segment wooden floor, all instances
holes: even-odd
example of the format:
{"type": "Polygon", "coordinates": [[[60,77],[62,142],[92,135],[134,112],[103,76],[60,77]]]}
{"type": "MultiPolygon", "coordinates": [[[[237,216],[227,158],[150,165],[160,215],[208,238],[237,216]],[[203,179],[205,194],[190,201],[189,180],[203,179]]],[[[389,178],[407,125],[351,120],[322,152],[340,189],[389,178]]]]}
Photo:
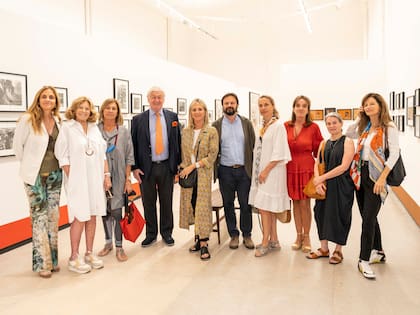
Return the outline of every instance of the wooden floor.
{"type": "MultiPolygon", "coordinates": [[[[167,247],[160,239],[153,247],[141,248],[139,244],[144,237],[144,231],[137,244],[123,243],[130,260],[123,263],[117,262],[114,251],[104,259],[105,268],[82,276],[69,272],[66,266],[69,253],[69,228],[59,232],[59,259],[62,270],[50,279],[42,279],[31,271],[31,243],[0,255],[0,314],[174,314],[236,314],[289,314],[307,314],[314,315],[345,314],[420,315],[420,230],[394,195],[390,195],[379,216],[382,229],[383,241],[388,260],[386,264],[372,266],[378,277],[373,281],[365,280],[357,270],[361,219],[356,205],[353,210],[353,222],[347,246],[344,250],[344,262],[338,266],[329,265],[327,260],[308,261],[302,252],[291,250],[290,246],[295,237],[293,223],[278,226],[282,250],[261,258],[254,258],[254,252],[241,246],[236,250],[229,249],[225,221],[221,225],[221,245],[217,244],[216,233],[212,234],[210,242],[211,260],[206,262],[200,261],[198,254],[190,254],[187,249],[193,242],[193,231],[185,231],[176,227],[173,235],[176,242],[174,247],[167,247]]],[[[103,245],[103,224],[98,220],[95,249],[100,250],[103,245]]],[[[262,239],[256,214],[254,214],[253,240],[257,243],[262,239]]],[[[313,248],[317,248],[315,225],[311,232],[313,248]]],[[[179,205],[179,190],[176,186],[174,204],[179,205]]],[[[177,226],[178,216],[177,209],[174,216],[177,226]]]]}

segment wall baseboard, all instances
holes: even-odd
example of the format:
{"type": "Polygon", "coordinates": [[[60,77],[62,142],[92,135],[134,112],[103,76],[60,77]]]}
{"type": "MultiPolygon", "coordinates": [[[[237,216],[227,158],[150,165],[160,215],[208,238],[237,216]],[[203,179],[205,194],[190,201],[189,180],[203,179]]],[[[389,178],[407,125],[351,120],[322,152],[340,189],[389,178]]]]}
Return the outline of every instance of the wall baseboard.
{"type": "Polygon", "coordinates": [[[392,187],[392,189],[394,193],[398,198],[406,209],[413,219],[417,224],[420,228],[420,207],[412,197],[400,186],[398,187],[392,187]]]}

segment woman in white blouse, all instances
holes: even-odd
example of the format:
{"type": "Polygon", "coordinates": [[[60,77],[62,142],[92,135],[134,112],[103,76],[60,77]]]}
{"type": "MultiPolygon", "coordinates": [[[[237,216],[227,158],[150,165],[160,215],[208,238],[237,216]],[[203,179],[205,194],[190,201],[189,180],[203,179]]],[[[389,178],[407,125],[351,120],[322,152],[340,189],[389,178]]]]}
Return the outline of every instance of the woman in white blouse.
{"type": "Polygon", "coordinates": [[[376,276],[369,264],[378,263],[383,263],[387,260],[382,247],[381,234],[377,218],[379,212],[382,204],[385,200],[387,193],[386,179],[396,162],[399,156],[399,150],[398,131],[391,119],[386,102],[382,96],[376,93],[368,93],[362,100],[359,116],[353,125],[349,126],[346,135],[352,138],[358,138],[358,143],[355,156],[351,165],[350,173],[356,186],[356,197],[359,209],[362,219],[362,225],[361,246],[358,267],[363,276],[369,279],[374,279],[376,276]],[[386,141],[389,149],[389,158],[385,158],[385,153],[386,141]]]}
{"type": "Polygon", "coordinates": [[[67,202],[70,226],[71,255],[68,265],[70,271],[81,273],[89,272],[91,268],[98,269],[103,267],[103,262],[92,253],[96,226],[96,216],[102,216],[106,214],[105,190],[111,189],[111,183],[106,156],[106,144],[95,122],[97,114],[91,101],[85,97],[76,98],[66,113],[66,117],[69,121],[64,122],[55,146],[55,154],[65,175],[65,187],[67,195],[67,202]],[[83,230],[85,230],[86,244],[86,252],[84,258],[79,257],[79,245],[83,230]]]}

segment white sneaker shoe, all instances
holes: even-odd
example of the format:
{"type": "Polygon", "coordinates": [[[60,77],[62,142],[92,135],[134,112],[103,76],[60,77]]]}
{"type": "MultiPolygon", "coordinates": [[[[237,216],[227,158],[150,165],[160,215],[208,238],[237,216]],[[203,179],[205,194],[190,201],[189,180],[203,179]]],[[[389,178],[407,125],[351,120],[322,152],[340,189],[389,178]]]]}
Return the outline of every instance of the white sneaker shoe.
{"type": "Polygon", "coordinates": [[[86,263],[90,265],[93,269],[100,269],[104,267],[104,265],[103,260],[99,259],[97,256],[92,253],[88,253],[86,254],[85,255],[85,259],[86,263]]]}
{"type": "Polygon", "coordinates": [[[369,260],[369,264],[385,263],[386,261],[386,257],[384,253],[380,253],[378,250],[374,249],[371,251],[371,255],[369,260]]]}
{"type": "Polygon", "coordinates": [[[370,279],[375,279],[376,277],[375,273],[373,271],[370,266],[368,261],[359,260],[358,264],[358,268],[359,270],[365,278],[370,279]]]}
{"type": "Polygon", "coordinates": [[[68,269],[71,271],[82,274],[87,273],[91,271],[91,267],[87,264],[85,262],[82,258],[79,257],[74,260],[69,260],[68,263],[68,269]]]}

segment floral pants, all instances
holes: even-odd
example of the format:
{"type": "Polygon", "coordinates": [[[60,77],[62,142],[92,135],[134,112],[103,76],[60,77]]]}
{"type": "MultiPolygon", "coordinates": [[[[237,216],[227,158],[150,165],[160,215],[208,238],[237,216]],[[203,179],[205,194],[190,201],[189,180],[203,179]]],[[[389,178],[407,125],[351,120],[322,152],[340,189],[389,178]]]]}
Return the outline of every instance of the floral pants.
{"type": "Polygon", "coordinates": [[[62,171],[60,169],[52,172],[46,176],[38,175],[34,186],[25,183],[25,190],[29,200],[30,206],[30,213],[32,226],[33,262],[33,271],[38,272],[42,270],[51,270],[58,265],[58,248],[57,244],[59,213],[59,207],[62,178],[62,171]]]}

